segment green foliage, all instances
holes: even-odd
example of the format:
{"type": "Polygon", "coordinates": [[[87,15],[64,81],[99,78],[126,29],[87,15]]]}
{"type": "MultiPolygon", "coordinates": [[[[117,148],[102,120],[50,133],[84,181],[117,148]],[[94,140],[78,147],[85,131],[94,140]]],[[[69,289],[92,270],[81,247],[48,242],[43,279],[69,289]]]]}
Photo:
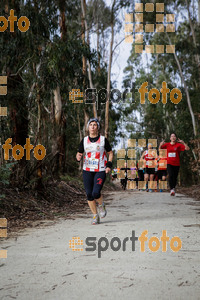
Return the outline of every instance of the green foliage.
{"type": "Polygon", "coordinates": [[[2,184],[6,186],[7,185],[9,185],[10,181],[9,183],[10,176],[12,172],[12,167],[18,162],[13,162],[11,163],[7,163],[1,166],[0,169],[0,184],[2,184]]]}

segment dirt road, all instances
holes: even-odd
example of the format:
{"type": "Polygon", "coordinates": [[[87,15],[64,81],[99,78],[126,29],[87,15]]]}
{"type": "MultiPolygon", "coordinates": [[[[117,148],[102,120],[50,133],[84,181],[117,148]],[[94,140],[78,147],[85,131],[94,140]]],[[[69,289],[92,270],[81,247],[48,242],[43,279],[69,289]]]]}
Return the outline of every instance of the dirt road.
{"type": "Polygon", "coordinates": [[[99,225],[94,226],[90,225],[91,217],[89,210],[73,219],[65,220],[61,219],[55,224],[49,222],[49,226],[42,226],[21,231],[16,237],[8,238],[1,238],[1,244],[0,249],[7,249],[7,259],[0,259],[0,299],[40,300],[47,299],[82,299],[86,300],[107,299],[196,299],[200,299],[200,221],[199,217],[200,203],[183,195],[179,194],[175,197],[170,197],[168,193],[153,193],[126,191],[110,192],[107,206],[108,214],[99,225]],[[69,242],[74,237],[80,237],[84,245],[75,245],[76,249],[82,247],[83,251],[74,251],[69,246],[69,242]],[[142,242],[134,238],[134,234],[139,238],[144,230],[148,230],[146,236],[148,240],[144,242],[145,251],[141,253],[142,242]],[[162,252],[162,245],[165,243],[160,240],[164,229],[170,240],[166,242],[167,246],[166,252],[162,252]],[[172,244],[177,251],[180,240],[183,246],[178,252],[171,251],[170,241],[175,235],[180,239],[172,244]],[[148,243],[151,236],[156,236],[155,242],[148,243]],[[156,252],[150,251],[156,245],[160,247],[156,252]],[[94,251],[85,251],[89,249],[94,251]]]}

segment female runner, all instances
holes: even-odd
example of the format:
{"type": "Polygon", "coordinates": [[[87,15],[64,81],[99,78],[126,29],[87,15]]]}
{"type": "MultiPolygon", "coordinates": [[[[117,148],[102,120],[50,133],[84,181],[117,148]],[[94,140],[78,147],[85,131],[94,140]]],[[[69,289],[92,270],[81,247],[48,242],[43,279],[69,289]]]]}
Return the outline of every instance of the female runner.
{"type": "Polygon", "coordinates": [[[97,118],[91,118],[88,123],[88,127],[89,135],[84,138],[81,142],[76,157],[77,161],[80,161],[83,154],[85,152],[83,167],[83,181],[85,189],[87,196],[88,204],[93,214],[93,218],[92,223],[94,225],[100,223],[100,217],[103,218],[105,217],[107,213],[101,192],[107,173],[111,171],[112,165],[113,153],[110,145],[107,139],[99,133],[100,128],[100,124],[97,118]],[[97,213],[97,209],[96,203],[98,203],[99,210],[97,213]],[[106,151],[109,156],[107,162],[106,151]]]}
{"type": "Polygon", "coordinates": [[[180,166],[180,152],[185,150],[189,150],[189,148],[187,144],[185,144],[185,142],[179,139],[178,138],[178,142],[176,142],[177,137],[175,133],[172,133],[170,136],[170,141],[169,143],[165,143],[165,141],[162,141],[160,144],[159,149],[167,149],[167,171],[169,178],[170,194],[171,196],[175,196],[175,189],[180,166]]]}

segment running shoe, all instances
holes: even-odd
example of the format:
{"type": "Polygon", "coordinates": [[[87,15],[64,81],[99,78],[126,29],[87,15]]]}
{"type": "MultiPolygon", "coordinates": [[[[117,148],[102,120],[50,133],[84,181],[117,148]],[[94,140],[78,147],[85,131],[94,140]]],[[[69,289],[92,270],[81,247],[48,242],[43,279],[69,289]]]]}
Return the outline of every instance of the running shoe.
{"type": "Polygon", "coordinates": [[[170,193],[171,196],[175,196],[175,192],[173,188],[170,193]]]}
{"type": "Polygon", "coordinates": [[[160,188],[160,192],[163,192],[162,188],[161,190],[160,188]]]}
{"type": "Polygon", "coordinates": [[[153,190],[151,189],[149,189],[149,192],[153,192],[153,190]]]}
{"type": "Polygon", "coordinates": [[[99,214],[101,218],[104,218],[107,214],[106,208],[104,203],[101,203],[103,204],[98,206],[99,210],[99,214]]]}
{"type": "Polygon", "coordinates": [[[97,214],[96,214],[93,216],[92,225],[95,225],[100,223],[99,215],[97,214]]]}

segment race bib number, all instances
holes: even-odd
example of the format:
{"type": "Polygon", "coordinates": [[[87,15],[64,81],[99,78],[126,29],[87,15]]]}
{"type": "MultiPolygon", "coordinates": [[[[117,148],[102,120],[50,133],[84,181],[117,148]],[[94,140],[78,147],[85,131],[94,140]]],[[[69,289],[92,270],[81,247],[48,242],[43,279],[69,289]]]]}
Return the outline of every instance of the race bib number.
{"type": "Polygon", "coordinates": [[[176,153],[174,152],[170,152],[172,153],[168,153],[168,157],[176,157],[176,153]]]}
{"type": "Polygon", "coordinates": [[[98,159],[88,159],[86,162],[86,166],[91,169],[98,169],[99,161],[98,159]]]}
{"type": "Polygon", "coordinates": [[[150,160],[149,162],[148,160],[148,168],[155,168],[155,161],[154,160],[150,160]]]}

